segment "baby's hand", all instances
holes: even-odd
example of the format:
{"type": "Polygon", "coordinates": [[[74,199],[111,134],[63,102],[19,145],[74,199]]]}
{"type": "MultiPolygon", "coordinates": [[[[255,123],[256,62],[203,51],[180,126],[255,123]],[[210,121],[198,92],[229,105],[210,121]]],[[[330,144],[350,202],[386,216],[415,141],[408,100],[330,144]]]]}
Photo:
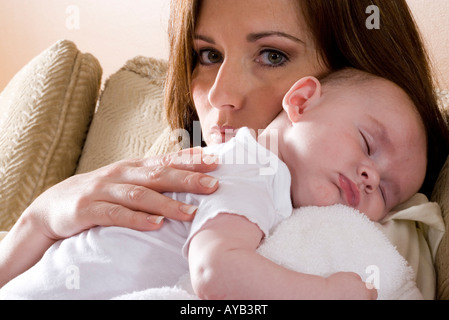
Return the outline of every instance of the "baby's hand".
{"type": "Polygon", "coordinates": [[[373,286],[364,282],[358,274],[350,272],[340,272],[330,276],[326,279],[327,283],[328,292],[324,295],[330,299],[347,300],[376,300],[378,296],[377,294],[377,290],[373,288],[373,286]]]}

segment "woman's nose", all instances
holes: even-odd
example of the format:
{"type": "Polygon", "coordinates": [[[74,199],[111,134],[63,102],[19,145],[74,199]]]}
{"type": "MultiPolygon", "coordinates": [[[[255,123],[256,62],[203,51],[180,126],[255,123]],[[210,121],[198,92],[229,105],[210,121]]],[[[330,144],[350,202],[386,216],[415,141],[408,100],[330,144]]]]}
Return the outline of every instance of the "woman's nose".
{"type": "Polygon", "coordinates": [[[244,106],[248,80],[245,74],[245,69],[243,64],[236,61],[229,61],[225,60],[218,71],[214,82],[209,92],[208,97],[209,103],[214,107],[221,110],[238,110],[244,106]]]}
{"type": "Polygon", "coordinates": [[[359,173],[358,171],[360,182],[361,180],[361,186],[367,193],[371,193],[376,191],[379,187],[380,181],[380,176],[377,170],[374,166],[364,165],[359,167],[359,173]]]}

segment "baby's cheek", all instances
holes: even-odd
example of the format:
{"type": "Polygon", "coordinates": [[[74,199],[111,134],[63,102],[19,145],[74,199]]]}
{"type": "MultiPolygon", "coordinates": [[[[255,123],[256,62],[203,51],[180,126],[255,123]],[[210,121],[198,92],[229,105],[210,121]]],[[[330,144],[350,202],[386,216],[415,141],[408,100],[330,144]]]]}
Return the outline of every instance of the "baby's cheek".
{"type": "Polygon", "coordinates": [[[360,208],[359,211],[363,213],[372,221],[373,221],[377,222],[382,220],[388,214],[382,201],[372,201],[374,202],[369,205],[371,206],[367,206],[364,208],[360,208]]]}
{"type": "Polygon", "coordinates": [[[298,194],[293,196],[293,203],[295,208],[307,206],[328,206],[338,204],[344,204],[344,201],[342,199],[338,188],[332,185],[313,184],[309,186],[302,192],[298,192],[298,194]]]}

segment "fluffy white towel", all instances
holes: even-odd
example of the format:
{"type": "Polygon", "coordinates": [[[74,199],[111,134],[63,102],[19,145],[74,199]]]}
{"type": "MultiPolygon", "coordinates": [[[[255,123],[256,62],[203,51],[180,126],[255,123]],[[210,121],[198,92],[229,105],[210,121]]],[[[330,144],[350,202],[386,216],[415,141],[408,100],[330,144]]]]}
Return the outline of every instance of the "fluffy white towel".
{"type": "MultiPolygon", "coordinates": [[[[414,272],[405,260],[378,227],[364,215],[349,207],[341,205],[326,207],[307,207],[296,209],[291,217],[278,225],[274,231],[261,245],[258,250],[262,255],[287,268],[300,272],[325,276],[342,271],[354,272],[360,275],[363,280],[373,284],[378,290],[378,300],[411,299],[422,299],[422,295],[416,286],[414,272]]],[[[196,299],[191,288],[188,275],[186,275],[177,286],[172,288],[166,287],[142,291],[119,297],[116,299],[171,299],[175,300],[196,299]]]]}

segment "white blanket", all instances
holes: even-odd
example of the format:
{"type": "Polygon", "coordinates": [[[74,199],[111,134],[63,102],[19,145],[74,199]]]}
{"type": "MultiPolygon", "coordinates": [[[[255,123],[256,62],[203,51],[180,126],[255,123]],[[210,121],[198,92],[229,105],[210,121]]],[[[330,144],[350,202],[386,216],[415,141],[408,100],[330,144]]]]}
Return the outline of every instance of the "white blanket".
{"type": "MultiPolygon", "coordinates": [[[[363,280],[377,287],[379,300],[410,299],[422,299],[422,295],[416,286],[414,271],[378,227],[364,215],[353,209],[342,205],[336,205],[329,207],[307,207],[295,210],[292,216],[280,224],[274,231],[261,245],[258,250],[262,255],[287,268],[300,272],[325,276],[342,271],[354,272],[360,275],[363,280]]],[[[118,297],[116,299],[170,299],[174,300],[197,299],[191,287],[189,275],[182,278],[177,286],[152,289],[142,291],[118,297]]]]}

